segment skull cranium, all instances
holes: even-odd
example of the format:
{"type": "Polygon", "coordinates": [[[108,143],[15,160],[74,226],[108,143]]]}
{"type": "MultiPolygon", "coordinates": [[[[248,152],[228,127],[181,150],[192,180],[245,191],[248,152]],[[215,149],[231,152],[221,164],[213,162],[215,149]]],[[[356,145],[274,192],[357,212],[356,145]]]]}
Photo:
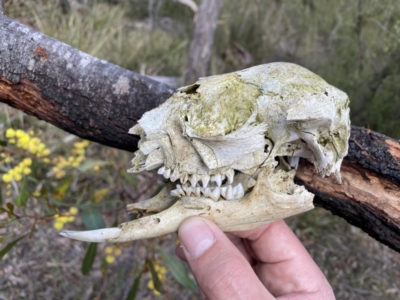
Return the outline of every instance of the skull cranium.
{"type": "Polygon", "coordinates": [[[148,215],[137,220],[122,224],[118,228],[87,232],[64,232],[63,235],[82,240],[117,242],[155,236],[175,231],[183,219],[192,215],[201,215],[211,218],[222,228],[227,231],[247,229],[311,209],[313,195],[292,182],[300,156],[313,162],[319,175],[323,177],[334,173],[340,183],[340,165],[349,148],[347,142],[350,133],[349,102],[347,95],[305,68],[290,63],[271,63],[228,74],[203,78],[194,84],[180,89],[162,105],[144,114],[130,133],[142,136],[130,172],[158,169],[158,173],[170,181],[159,195],[144,202],[128,205],[128,210],[148,215]]]}

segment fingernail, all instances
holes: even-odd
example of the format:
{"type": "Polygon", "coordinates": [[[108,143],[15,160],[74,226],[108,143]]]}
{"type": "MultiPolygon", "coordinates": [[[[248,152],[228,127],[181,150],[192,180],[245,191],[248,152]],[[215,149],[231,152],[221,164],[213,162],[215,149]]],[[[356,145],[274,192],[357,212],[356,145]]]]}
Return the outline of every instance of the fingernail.
{"type": "Polygon", "coordinates": [[[203,220],[196,218],[192,218],[185,221],[181,226],[179,230],[179,235],[185,254],[188,259],[196,259],[202,256],[215,242],[215,237],[213,232],[209,226],[203,220]]]}

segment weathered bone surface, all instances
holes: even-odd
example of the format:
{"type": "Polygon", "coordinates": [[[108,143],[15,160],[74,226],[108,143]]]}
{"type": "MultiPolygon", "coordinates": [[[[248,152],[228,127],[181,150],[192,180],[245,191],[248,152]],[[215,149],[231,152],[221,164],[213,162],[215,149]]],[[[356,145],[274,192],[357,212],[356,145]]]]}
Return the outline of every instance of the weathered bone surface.
{"type": "Polygon", "coordinates": [[[159,195],[146,201],[128,205],[128,210],[140,214],[139,219],[119,225],[119,227],[86,232],[64,231],[62,235],[75,239],[94,242],[119,242],[154,237],[176,231],[180,223],[189,216],[203,216],[212,220],[225,231],[237,231],[251,229],[313,208],[313,194],[292,182],[300,156],[314,164],[317,173],[323,177],[333,173],[340,183],[340,164],[347,153],[350,130],[348,98],[345,93],[330,85],[317,75],[298,65],[286,63],[271,63],[228,74],[203,78],[194,84],[180,89],[162,105],[144,114],[130,133],[142,136],[130,172],[158,169],[158,173],[170,181],[159,195]]]}

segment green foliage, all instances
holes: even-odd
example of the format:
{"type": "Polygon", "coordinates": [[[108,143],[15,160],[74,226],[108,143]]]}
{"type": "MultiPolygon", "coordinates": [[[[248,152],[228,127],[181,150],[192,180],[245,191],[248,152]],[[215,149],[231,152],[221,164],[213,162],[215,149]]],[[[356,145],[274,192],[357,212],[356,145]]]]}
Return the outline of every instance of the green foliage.
{"type": "Polygon", "coordinates": [[[125,300],[132,300],[136,299],[136,297],[139,287],[139,285],[141,281],[144,270],[143,268],[143,271],[139,273],[139,274],[135,279],[131,289],[128,294],[125,300]]]}
{"type": "Polygon", "coordinates": [[[92,230],[104,228],[106,227],[105,224],[104,220],[98,209],[93,208],[89,208],[87,209],[83,209],[82,212],[82,218],[84,223],[88,229],[92,230]]]}
{"type": "Polygon", "coordinates": [[[190,290],[194,293],[198,293],[197,285],[195,281],[189,277],[189,274],[187,269],[181,260],[177,258],[177,257],[170,254],[160,247],[156,247],[160,252],[168,268],[175,280],[183,286],[190,290]]]}
{"type": "Polygon", "coordinates": [[[10,251],[18,242],[27,236],[28,235],[24,235],[7,244],[4,248],[0,250],[0,261],[4,256],[4,255],[10,251]]]}
{"type": "Polygon", "coordinates": [[[90,271],[92,267],[96,256],[97,250],[97,243],[90,243],[82,263],[82,273],[83,275],[87,275],[90,271]]]}

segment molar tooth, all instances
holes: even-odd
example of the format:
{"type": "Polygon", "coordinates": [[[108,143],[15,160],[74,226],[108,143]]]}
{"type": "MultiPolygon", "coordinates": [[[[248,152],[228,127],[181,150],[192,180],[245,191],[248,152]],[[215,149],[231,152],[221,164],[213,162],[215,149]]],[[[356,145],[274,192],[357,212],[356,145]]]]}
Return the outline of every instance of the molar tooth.
{"type": "Polygon", "coordinates": [[[228,179],[228,183],[231,184],[233,183],[234,178],[234,174],[235,174],[233,169],[229,169],[226,174],[226,175],[228,179]]]}
{"type": "Polygon", "coordinates": [[[202,188],[201,191],[204,197],[208,197],[206,198],[210,197],[210,193],[211,191],[209,187],[205,187],[207,188],[202,188]]]}
{"type": "Polygon", "coordinates": [[[240,183],[234,187],[233,190],[234,199],[239,199],[243,197],[244,195],[244,191],[243,187],[241,183],[240,183]]]}
{"type": "Polygon", "coordinates": [[[181,185],[177,184],[176,187],[182,197],[183,195],[184,197],[185,193],[182,188],[181,185]]]}
{"type": "Polygon", "coordinates": [[[169,179],[171,174],[171,169],[166,169],[163,175],[166,179],[169,179]]]}
{"type": "Polygon", "coordinates": [[[180,177],[180,174],[177,167],[176,170],[175,168],[170,177],[170,179],[173,183],[174,182],[180,177]]]}
{"type": "Polygon", "coordinates": [[[183,184],[185,184],[187,182],[188,178],[188,174],[186,173],[182,173],[180,178],[180,182],[183,184]]]}
{"type": "Polygon", "coordinates": [[[165,171],[165,166],[163,166],[156,172],[160,175],[163,175],[165,171]]]}
{"type": "Polygon", "coordinates": [[[226,192],[227,188],[228,187],[225,186],[221,187],[221,196],[225,198],[226,200],[226,192]]]}
{"type": "Polygon", "coordinates": [[[220,187],[222,183],[222,178],[220,174],[216,174],[216,175],[211,176],[211,181],[217,182],[216,183],[219,188],[220,187]]]}
{"type": "Polygon", "coordinates": [[[187,196],[190,196],[193,191],[193,188],[190,186],[183,186],[183,190],[184,190],[187,196]]]}
{"type": "Polygon", "coordinates": [[[215,187],[213,191],[211,192],[209,197],[213,200],[216,201],[219,199],[220,195],[220,187],[216,186],[218,187],[215,187]]]}
{"type": "Polygon", "coordinates": [[[191,186],[194,187],[196,186],[198,180],[197,179],[197,175],[195,174],[193,174],[190,179],[191,186]]]}
{"type": "Polygon", "coordinates": [[[201,178],[202,184],[204,188],[207,187],[210,180],[210,176],[208,175],[203,175],[201,178]]]}
{"type": "Polygon", "coordinates": [[[227,186],[226,195],[226,200],[233,200],[234,196],[233,198],[233,190],[231,185],[229,185],[227,186]]]}
{"type": "Polygon", "coordinates": [[[181,196],[179,190],[177,189],[173,190],[171,190],[170,194],[171,196],[180,197],[181,196]]]}
{"type": "Polygon", "coordinates": [[[202,187],[198,186],[194,189],[194,193],[196,197],[200,197],[201,195],[200,191],[201,193],[201,188],[202,187]]]}

